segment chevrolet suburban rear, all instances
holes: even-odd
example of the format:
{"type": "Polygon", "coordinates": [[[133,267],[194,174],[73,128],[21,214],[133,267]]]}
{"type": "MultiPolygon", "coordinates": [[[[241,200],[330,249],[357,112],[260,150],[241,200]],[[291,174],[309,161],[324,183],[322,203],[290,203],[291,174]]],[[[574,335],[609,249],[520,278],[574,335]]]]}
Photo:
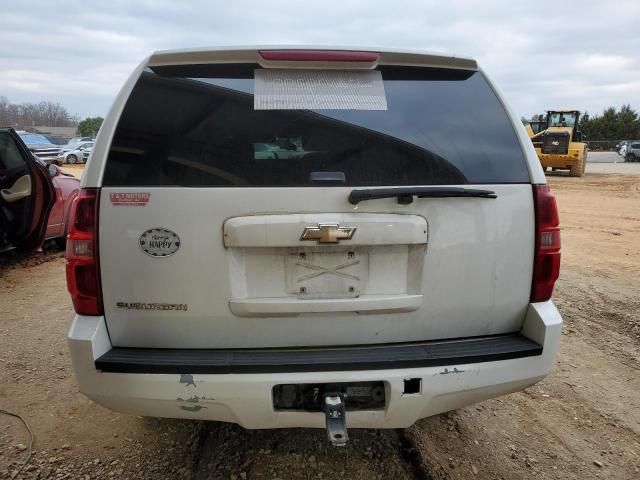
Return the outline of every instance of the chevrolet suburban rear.
{"type": "Polygon", "coordinates": [[[138,415],[235,422],[247,428],[325,427],[333,445],[345,444],[349,427],[406,428],[418,419],[526,388],[545,377],[553,368],[563,322],[550,298],[561,264],[557,208],[532,146],[520,122],[473,59],[412,52],[278,47],[187,50],[155,53],[139,65],[120,92],[98,135],[73,211],[67,246],[67,281],[76,312],[67,336],[79,389],[96,402],[114,410],[138,415]]]}

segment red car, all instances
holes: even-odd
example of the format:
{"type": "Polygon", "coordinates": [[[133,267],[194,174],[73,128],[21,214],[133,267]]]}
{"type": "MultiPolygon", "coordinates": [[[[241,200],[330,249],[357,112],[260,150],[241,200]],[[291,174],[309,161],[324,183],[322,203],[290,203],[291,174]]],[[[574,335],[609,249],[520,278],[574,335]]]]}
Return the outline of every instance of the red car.
{"type": "Polygon", "coordinates": [[[42,161],[34,157],[15,131],[9,128],[0,128],[0,252],[18,248],[22,250],[31,250],[40,246],[44,240],[58,238],[63,240],[66,235],[66,224],[71,203],[79,191],[79,180],[72,176],[64,173],[55,165],[46,166],[42,161]]]}

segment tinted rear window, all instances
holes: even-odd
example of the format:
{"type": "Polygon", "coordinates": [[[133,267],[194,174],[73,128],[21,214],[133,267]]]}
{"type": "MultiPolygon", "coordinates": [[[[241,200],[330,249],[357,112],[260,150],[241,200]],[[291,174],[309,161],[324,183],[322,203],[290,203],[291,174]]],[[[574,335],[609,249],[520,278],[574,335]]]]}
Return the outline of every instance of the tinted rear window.
{"type": "Polygon", "coordinates": [[[228,187],[259,186],[311,186],[311,174],[317,172],[341,172],[348,186],[438,185],[501,183],[524,183],[529,181],[528,170],[514,130],[503,108],[481,73],[419,68],[381,68],[387,110],[254,110],[254,65],[218,66],[197,65],[146,69],[134,88],[121,117],[110,149],[103,182],[104,186],[221,186],[228,187]]]}

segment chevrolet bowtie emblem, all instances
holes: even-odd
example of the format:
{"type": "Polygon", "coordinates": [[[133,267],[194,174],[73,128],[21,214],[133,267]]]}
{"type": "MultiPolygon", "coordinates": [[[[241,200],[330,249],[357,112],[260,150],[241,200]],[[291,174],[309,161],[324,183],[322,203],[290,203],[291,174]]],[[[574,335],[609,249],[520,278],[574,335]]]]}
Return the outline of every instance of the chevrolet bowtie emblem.
{"type": "Polygon", "coordinates": [[[337,224],[319,224],[316,226],[306,226],[300,240],[317,240],[318,243],[339,243],[340,240],[350,240],[353,236],[356,230],[356,227],[342,227],[337,224]]]}

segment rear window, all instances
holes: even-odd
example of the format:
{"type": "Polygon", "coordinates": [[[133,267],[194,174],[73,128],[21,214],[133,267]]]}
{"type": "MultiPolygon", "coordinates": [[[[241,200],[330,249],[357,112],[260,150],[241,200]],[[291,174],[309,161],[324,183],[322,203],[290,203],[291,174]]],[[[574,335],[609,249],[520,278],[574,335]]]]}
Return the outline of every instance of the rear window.
{"type": "Polygon", "coordinates": [[[355,186],[440,185],[529,182],[528,170],[514,130],[504,110],[482,73],[439,69],[380,67],[384,96],[381,109],[342,108],[332,109],[255,110],[254,89],[257,65],[196,65],[189,66],[146,68],[136,84],[120,118],[109,152],[103,182],[104,186],[206,186],[227,187],[312,186],[312,174],[319,172],[340,172],[346,180],[340,185],[355,186]]]}

